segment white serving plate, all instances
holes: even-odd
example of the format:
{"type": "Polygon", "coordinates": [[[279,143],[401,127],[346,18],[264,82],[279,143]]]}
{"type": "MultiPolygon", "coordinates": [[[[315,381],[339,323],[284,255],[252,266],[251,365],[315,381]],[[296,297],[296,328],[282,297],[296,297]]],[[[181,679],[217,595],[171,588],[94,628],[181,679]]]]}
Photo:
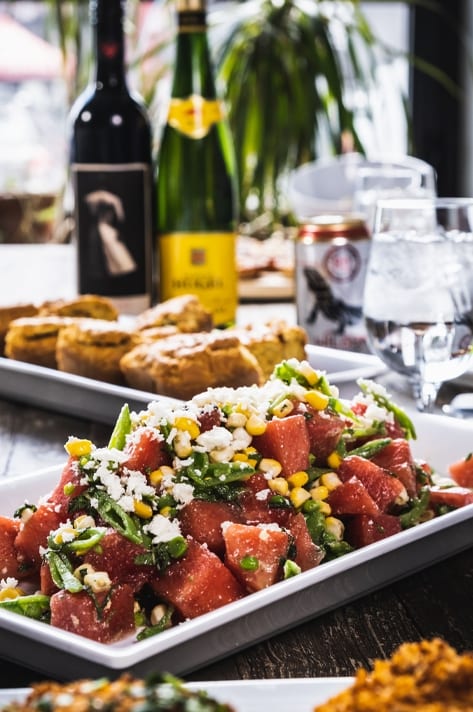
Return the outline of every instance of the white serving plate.
{"type": "MultiPolygon", "coordinates": [[[[157,394],[111,384],[27,363],[0,357],[0,395],[14,401],[45,408],[69,415],[80,417],[108,424],[114,424],[123,403],[127,402],[132,410],[141,410],[151,401],[157,398],[157,394]]],[[[361,376],[368,378],[373,377],[385,368],[375,356],[313,346],[307,346],[307,358],[316,368],[327,371],[331,383],[338,384],[350,382],[361,376]]]]}
{"type": "MultiPolygon", "coordinates": [[[[129,639],[113,645],[101,644],[0,609],[0,656],[57,678],[72,679],[81,676],[116,675],[125,670],[140,676],[155,671],[166,671],[182,675],[298,624],[315,617],[467,548],[473,544],[473,505],[469,505],[332,561],[190,621],[185,622],[154,637],[140,642],[129,639]]],[[[471,423],[442,416],[417,414],[414,419],[419,437],[414,446],[414,453],[430,462],[439,474],[446,474],[449,463],[462,457],[471,451],[471,423]]],[[[27,499],[32,502],[49,491],[58,480],[58,467],[0,482],[0,515],[9,515],[27,499]]]]}
{"type": "MultiPolygon", "coordinates": [[[[268,708],[269,703],[273,712],[312,712],[315,705],[323,703],[349,686],[354,678],[341,677],[339,678],[315,678],[230,681],[216,681],[188,683],[185,686],[192,690],[204,690],[213,698],[220,702],[234,706],[236,712],[259,712],[268,708]]],[[[12,701],[22,701],[28,693],[27,687],[18,689],[0,690],[0,707],[12,701]]]]}

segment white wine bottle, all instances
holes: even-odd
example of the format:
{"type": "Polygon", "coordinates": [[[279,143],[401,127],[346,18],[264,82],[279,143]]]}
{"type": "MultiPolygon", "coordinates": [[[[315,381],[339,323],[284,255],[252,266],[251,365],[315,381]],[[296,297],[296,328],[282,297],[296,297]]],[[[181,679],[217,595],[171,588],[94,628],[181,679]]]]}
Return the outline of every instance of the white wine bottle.
{"type": "Polygon", "coordinates": [[[152,141],[150,124],[147,113],[140,99],[131,95],[127,86],[124,59],[123,0],[90,0],[90,11],[95,37],[96,64],[94,81],[77,99],[71,111],[70,169],[74,200],[75,232],[78,260],[78,293],[95,293],[111,298],[122,313],[137,313],[150,306],[152,299],[152,264],[154,239],[152,141]]]}
{"type": "Polygon", "coordinates": [[[215,326],[224,326],[235,322],[237,299],[236,238],[237,195],[233,146],[222,103],[217,94],[207,34],[206,11],[205,0],[177,0],[177,42],[173,82],[167,122],[163,131],[158,160],[157,193],[158,249],[161,301],[186,293],[195,293],[212,314],[215,326]]]}

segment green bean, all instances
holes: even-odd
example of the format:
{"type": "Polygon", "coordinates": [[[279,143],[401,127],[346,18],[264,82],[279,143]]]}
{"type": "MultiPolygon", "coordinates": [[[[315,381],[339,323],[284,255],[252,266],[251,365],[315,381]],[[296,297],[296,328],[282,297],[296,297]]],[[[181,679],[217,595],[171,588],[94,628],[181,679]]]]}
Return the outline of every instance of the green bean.
{"type": "Polygon", "coordinates": [[[108,445],[109,448],[114,448],[119,450],[123,450],[126,442],[126,437],[131,431],[131,419],[130,410],[128,404],[124,404],[121,409],[110,438],[108,445]]]}
{"type": "Polygon", "coordinates": [[[420,522],[422,517],[427,509],[429,503],[430,497],[428,488],[423,488],[420,492],[417,498],[414,499],[410,510],[400,515],[400,522],[403,529],[406,529],[416,525],[420,522]]]}
{"type": "Polygon", "coordinates": [[[49,565],[50,573],[54,583],[58,588],[67,590],[71,593],[77,593],[83,590],[84,587],[77,577],[72,572],[72,567],[66,555],[62,553],[49,550],[46,555],[46,558],[49,565]]]}
{"type": "Polygon", "coordinates": [[[0,601],[0,608],[12,612],[31,618],[38,620],[41,620],[49,614],[50,606],[50,597],[42,594],[31,594],[33,595],[20,596],[16,598],[0,601]]]}
{"type": "Polygon", "coordinates": [[[405,431],[406,439],[416,439],[416,431],[413,423],[405,411],[394,403],[387,397],[383,395],[376,390],[375,384],[371,381],[360,380],[358,383],[362,392],[371,396],[377,404],[389,412],[393,413],[396,420],[403,429],[405,431]]]}
{"type": "Polygon", "coordinates": [[[392,438],[379,438],[381,439],[372,440],[348,452],[348,456],[355,455],[368,459],[373,457],[379,452],[392,442],[392,438]]]}
{"type": "Polygon", "coordinates": [[[138,544],[144,544],[144,537],[142,531],[135,521],[132,516],[127,513],[116,501],[101,491],[96,491],[96,495],[98,502],[97,511],[102,519],[119,533],[131,542],[138,544]]]}

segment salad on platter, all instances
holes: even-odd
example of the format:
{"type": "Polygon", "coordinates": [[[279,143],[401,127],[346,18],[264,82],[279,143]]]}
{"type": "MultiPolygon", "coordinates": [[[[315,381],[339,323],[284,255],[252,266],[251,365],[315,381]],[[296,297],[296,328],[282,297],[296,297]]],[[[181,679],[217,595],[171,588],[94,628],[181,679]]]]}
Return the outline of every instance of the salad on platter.
{"type": "Polygon", "coordinates": [[[0,516],[0,607],[105,644],[133,636],[141,640],[290,578],[357,549],[473,502],[473,470],[469,456],[452,465],[452,474],[463,486],[445,478],[438,480],[430,465],[413,457],[409,441],[416,437],[414,424],[380,384],[360,379],[358,394],[349,401],[339,398],[337,388],[307,362],[293,359],[280,363],[264,386],[209,389],[185,403],[156,399],[142,412],[133,412],[124,404],[106,447],[100,447],[88,440],[70,437],[65,446],[68,458],[56,487],[37,502],[26,502],[8,517],[0,516]]]}

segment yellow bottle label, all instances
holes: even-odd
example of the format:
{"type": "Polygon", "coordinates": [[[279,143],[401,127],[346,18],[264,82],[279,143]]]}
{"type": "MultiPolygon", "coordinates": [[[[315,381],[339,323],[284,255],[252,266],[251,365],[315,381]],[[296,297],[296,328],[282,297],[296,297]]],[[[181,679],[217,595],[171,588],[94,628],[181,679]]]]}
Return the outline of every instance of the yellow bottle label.
{"type": "Polygon", "coordinates": [[[207,100],[200,96],[196,95],[192,95],[185,99],[171,99],[168,116],[168,123],[175,129],[189,137],[195,139],[200,139],[208,134],[212,125],[220,121],[224,118],[224,113],[221,101],[217,100],[207,100]]]}
{"type": "Polygon", "coordinates": [[[184,294],[195,294],[206,308],[212,313],[215,325],[224,325],[235,321],[237,301],[236,238],[234,233],[188,233],[181,232],[160,235],[160,281],[161,297],[162,301],[184,294]]]}

